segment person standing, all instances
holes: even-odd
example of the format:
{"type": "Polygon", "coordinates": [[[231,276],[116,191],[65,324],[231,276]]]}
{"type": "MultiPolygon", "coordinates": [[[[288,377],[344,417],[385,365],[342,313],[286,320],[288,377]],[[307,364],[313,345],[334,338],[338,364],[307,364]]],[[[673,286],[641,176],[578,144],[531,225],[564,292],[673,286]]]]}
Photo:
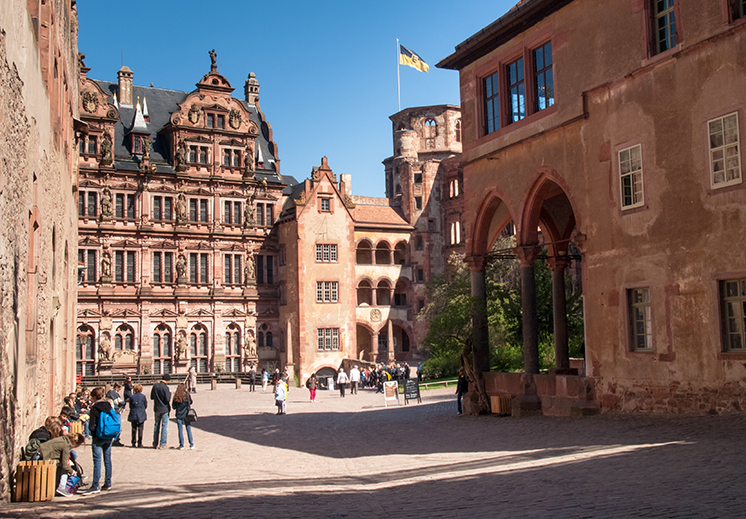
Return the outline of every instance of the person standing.
{"type": "Polygon", "coordinates": [[[287,385],[280,379],[277,379],[275,386],[275,390],[274,392],[276,405],[278,409],[277,412],[278,415],[282,414],[286,414],[287,385]]]}
{"type": "Polygon", "coordinates": [[[340,367],[337,377],[336,383],[340,391],[340,395],[343,399],[345,396],[345,387],[349,379],[345,371],[340,367]]]}
{"type": "Polygon", "coordinates": [[[309,390],[310,396],[310,402],[315,403],[316,394],[318,386],[318,379],[316,373],[313,373],[306,382],[306,386],[309,390]]]}
{"type": "Polygon", "coordinates": [[[261,376],[261,377],[263,392],[266,392],[266,390],[270,377],[269,373],[266,369],[262,369],[261,376]]]}
{"type": "Polygon", "coordinates": [[[142,440],[143,436],[144,423],[147,419],[147,398],[142,394],[143,386],[140,384],[136,384],[133,389],[133,392],[129,400],[130,411],[128,416],[128,420],[131,424],[131,443],[132,447],[143,448],[142,440]]]}
{"type": "Polygon", "coordinates": [[[196,393],[197,377],[196,368],[193,366],[191,366],[188,371],[187,383],[188,385],[188,390],[193,393],[196,393]]]}
{"type": "Polygon", "coordinates": [[[459,376],[457,382],[457,387],[456,391],[457,399],[457,414],[460,415],[462,414],[462,401],[463,395],[468,392],[468,381],[466,378],[465,373],[463,368],[459,368],[459,376]]]}
{"type": "Polygon", "coordinates": [[[350,371],[349,378],[350,384],[351,394],[357,394],[358,385],[361,379],[361,375],[357,365],[354,365],[350,371]]]}
{"type": "MultiPolygon", "coordinates": [[[[122,399],[119,393],[122,386],[118,383],[114,383],[113,388],[106,394],[106,398],[109,399],[113,407],[117,413],[121,415],[121,413],[124,408],[126,402],[122,399]]],[[[124,447],[124,444],[120,440],[119,435],[112,441],[112,446],[124,447]]]]}
{"type": "Polygon", "coordinates": [[[126,401],[132,396],[133,390],[133,386],[134,388],[132,381],[131,376],[127,376],[125,379],[124,386],[124,390],[123,397],[126,405],[126,401]]]}
{"type": "Polygon", "coordinates": [[[165,449],[167,445],[167,430],[169,418],[171,394],[167,384],[171,378],[169,374],[164,374],[160,382],[154,385],[151,391],[151,401],[153,399],[154,419],[153,449],[165,449]]]}
{"type": "Polygon", "coordinates": [[[255,392],[256,374],[256,372],[253,364],[252,364],[248,373],[249,381],[249,391],[251,392],[255,392]]]}
{"type": "Polygon", "coordinates": [[[194,449],[194,444],[190,422],[188,417],[192,402],[191,396],[188,393],[184,384],[179,384],[175,392],[173,399],[173,406],[175,411],[175,415],[177,423],[179,440],[179,450],[184,450],[184,440],[182,426],[185,426],[190,447],[190,451],[194,449]]]}
{"type": "Polygon", "coordinates": [[[95,494],[103,490],[110,490],[112,485],[111,439],[101,438],[101,431],[98,430],[101,413],[110,413],[112,410],[112,405],[104,397],[104,387],[96,387],[91,392],[91,399],[94,403],[90,408],[90,423],[89,427],[92,438],[91,444],[93,461],[93,474],[90,489],[82,494],[86,495],[95,494]],[[102,461],[105,469],[105,475],[103,488],[99,486],[102,461]]]}

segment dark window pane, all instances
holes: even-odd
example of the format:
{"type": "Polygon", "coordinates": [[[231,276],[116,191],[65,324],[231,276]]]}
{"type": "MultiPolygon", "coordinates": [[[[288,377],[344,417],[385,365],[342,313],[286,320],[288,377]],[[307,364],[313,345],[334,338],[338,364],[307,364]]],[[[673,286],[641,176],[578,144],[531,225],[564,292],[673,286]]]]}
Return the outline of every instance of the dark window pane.
{"type": "Polygon", "coordinates": [[[172,283],[172,252],[166,252],[164,260],[164,283],[172,283]]]}

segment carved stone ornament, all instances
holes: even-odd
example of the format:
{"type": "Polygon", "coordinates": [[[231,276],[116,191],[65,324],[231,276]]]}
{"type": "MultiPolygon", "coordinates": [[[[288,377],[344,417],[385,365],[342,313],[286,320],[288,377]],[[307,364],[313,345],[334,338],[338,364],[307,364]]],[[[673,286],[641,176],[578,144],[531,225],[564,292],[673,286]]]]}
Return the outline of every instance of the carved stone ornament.
{"type": "Polygon", "coordinates": [[[106,117],[110,119],[116,119],[118,118],[116,110],[114,108],[110,108],[107,112],[106,117]]]}
{"type": "Polygon", "coordinates": [[[254,136],[258,135],[258,128],[256,124],[252,122],[250,122],[249,126],[248,131],[250,135],[254,136]]]}
{"type": "Polygon", "coordinates": [[[234,129],[238,129],[240,127],[242,120],[240,111],[236,109],[232,109],[229,114],[229,122],[230,126],[234,129]]]}
{"type": "Polygon", "coordinates": [[[193,104],[192,105],[188,113],[188,116],[189,120],[192,124],[196,124],[199,120],[200,116],[200,109],[197,105],[193,104]]]}
{"type": "Polygon", "coordinates": [[[382,318],[382,314],[380,309],[372,309],[370,313],[370,318],[371,322],[380,322],[382,318]]]}
{"type": "Polygon", "coordinates": [[[98,96],[93,92],[88,90],[84,90],[81,96],[82,100],[82,105],[85,111],[89,113],[93,113],[97,110],[99,102],[98,96]]]}

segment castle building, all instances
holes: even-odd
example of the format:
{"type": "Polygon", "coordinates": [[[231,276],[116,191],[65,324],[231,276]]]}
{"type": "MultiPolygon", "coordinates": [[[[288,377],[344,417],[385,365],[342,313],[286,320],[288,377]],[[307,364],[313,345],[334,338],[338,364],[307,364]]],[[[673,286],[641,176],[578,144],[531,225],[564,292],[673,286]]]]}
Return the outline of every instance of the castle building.
{"type": "Polygon", "coordinates": [[[74,2],[49,2],[37,0],[4,0],[0,9],[0,220],[2,224],[0,235],[0,439],[0,501],[10,498],[11,479],[19,450],[26,445],[28,435],[42,424],[47,416],[58,414],[64,396],[74,388],[75,361],[74,354],[77,262],[76,198],[77,180],[76,131],[85,132],[85,125],[78,119],[78,80],[77,15],[74,2]]]}
{"type": "MultiPolygon", "coordinates": [[[[691,0],[595,2],[588,0],[524,0],[496,21],[457,46],[438,66],[459,71],[461,89],[464,193],[471,202],[465,208],[466,244],[475,295],[484,297],[482,280],[497,233],[510,222],[516,223],[516,253],[522,262],[523,322],[525,374],[489,373],[486,332],[475,336],[475,369],[485,373],[488,394],[512,393],[514,410],[560,414],[593,410],[664,412],[740,411],[746,407],[746,389],[743,362],[746,357],[746,249],[735,244],[744,231],[746,200],[740,127],[744,127],[746,22],[744,0],[691,0]],[[568,365],[563,281],[570,242],[580,250],[585,317],[585,370],[574,376],[568,365]],[[543,238],[553,275],[556,370],[539,375],[533,267],[543,238]]],[[[484,320],[485,308],[475,311],[475,323],[484,320]]]]}
{"type": "Polygon", "coordinates": [[[335,371],[344,360],[409,360],[419,354],[426,327],[416,319],[425,302],[424,282],[434,273],[443,271],[446,255],[463,247],[461,184],[456,160],[460,147],[459,107],[441,106],[408,109],[393,116],[395,156],[385,160],[389,189],[384,199],[351,195],[351,174],[335,176],[325,159],[303,183],[280,173],[280,162],[270,126],[259,106],[259,84],[252,72],[245,84],[244,99],[235,99],[229,81],[218,73],[213,52],[211,69],[190,92],[136,86],[130,68],[119,69],[117,83],[89,79],[87,68],[81,69],[81,118],[90,129],[80,142],[79,261],[84,267],[78,297],[77,368],[81,377],[119,373],[184,373],[193,365],[199,373],[242,373],[253,367],[272,370],[286,366],[302,380],[317,370],[335,371]]]}

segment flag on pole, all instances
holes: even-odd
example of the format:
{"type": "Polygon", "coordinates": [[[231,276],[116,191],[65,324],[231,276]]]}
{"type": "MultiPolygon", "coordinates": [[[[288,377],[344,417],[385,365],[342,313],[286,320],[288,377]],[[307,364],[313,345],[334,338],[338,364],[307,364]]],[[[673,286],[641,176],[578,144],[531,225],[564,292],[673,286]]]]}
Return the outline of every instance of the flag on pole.
{"type": "Polygon", "coordinates": [[[399,64],[409,66],[426,73],[428,72],[429,68],[428,64],[415,52],[402,45],[399,45],[399,64]]]}

